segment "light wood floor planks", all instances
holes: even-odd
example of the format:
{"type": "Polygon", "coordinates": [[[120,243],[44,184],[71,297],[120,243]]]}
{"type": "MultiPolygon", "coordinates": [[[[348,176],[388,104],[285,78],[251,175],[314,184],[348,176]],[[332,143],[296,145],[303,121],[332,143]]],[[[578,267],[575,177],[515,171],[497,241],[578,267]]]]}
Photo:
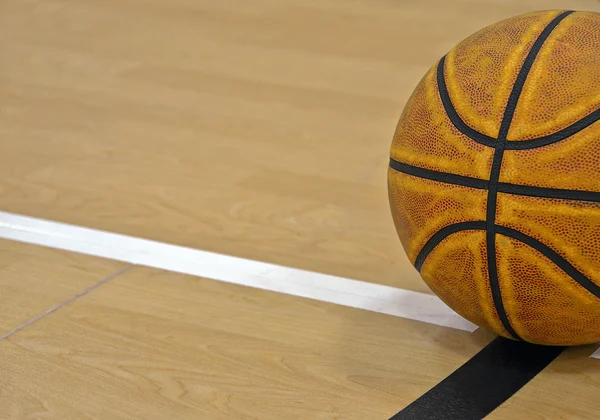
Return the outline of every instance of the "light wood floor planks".
{"type": "MultiPolygon", "coordinates": [[[[150,269],[135,268],[0,343],[0,369],[5,373],[0,380],[0,399],[9,418],[104,419],[161,419],[165,418],[248,419],[379,419],[388,417],[433,386],[479,350],[491,337],[483,332],[472,334],[299,298],[150,269]]],[[[588,419],[593,419],[600,405],[595,397],[600,389],[600,363],[588,358],[593,346],[568,351],[527,387],[489,418],[494,419],[588,419]]]]}
{"type": "MultiPolygon", "coordinates": [[[[3,0],[0,6],[0,210],[68,223],[413,290],[429,292],[403,254],[388,211],[385,177],[390,139],[405,101],[426,70],[458,41],[486,25],[522,12],[554,8],[600,10],[598,1],[393,0],[102,0],[3,0]]],[[[197,278],[136,267],[0,342],[0,419],[118,420],[123,419],[281,420],[294,419],[385,419],[419,396],[478,351],[492,337],[482,332],[471,334],[392,317],[197,278]]],[[[123,268],[123,264],[0,240],[0,335],[123,268]]],[[[595,419],[600,408],[600,364],[589,356],[594,347],[569,350],[497,412],[490,419],[595,419]]]]}
{"type": "Polygon", "coordinates": [[[0,336],[4,335],[49,309],[123,268],[125,264],[29,245],[4,240],[0,240],[0,336]]]}
{"type": "Polygon", "coordinates": [[[525,11],[566,6],[600,10],[597,1],[466,1],[310,0],[234,0],[218,2],[203,0],[110,0],[90,2],[71,0],[32,1],[4,0],[0,5],[0,53],[2,57],[0,92],[0,185],[2,210],[71,223],[260,260],[422,291],[426,289],[404,256],[393,229],[387,203],[385,172],[392,133],[406,99],[426,70],[455,43],[487,24],[525,11]]]}
{"type": "Polygon", "coordinates": [[[0,369],[5,373],[0,381],[0,389],[7,389],[4,399],[12,418],[24,418],[25,413],[64,419],[268,419],[376,419],[391,415],[476,352],[486,338],[474,338],[468,333],[348,308],[151,269],[136,268],[10,338],[0,344],[0,369]]]}

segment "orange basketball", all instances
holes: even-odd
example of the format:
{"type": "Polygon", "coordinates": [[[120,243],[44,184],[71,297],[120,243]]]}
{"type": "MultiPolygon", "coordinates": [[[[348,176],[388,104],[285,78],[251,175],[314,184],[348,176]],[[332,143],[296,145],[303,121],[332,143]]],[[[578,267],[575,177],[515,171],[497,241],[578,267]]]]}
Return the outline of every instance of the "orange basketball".
{"type": "Polygon", "coordinates": [[[406,253],[430,288],[447,304],[470,321],[505,337],[546,345],[575,345],[600,342],[600,121],[600,14],[587,12],[545,11],[516,16],[485,28],[458,44],[434,65],[417,86],[401,115],[392,144],[388,184],[393,220],[406,253]]]}

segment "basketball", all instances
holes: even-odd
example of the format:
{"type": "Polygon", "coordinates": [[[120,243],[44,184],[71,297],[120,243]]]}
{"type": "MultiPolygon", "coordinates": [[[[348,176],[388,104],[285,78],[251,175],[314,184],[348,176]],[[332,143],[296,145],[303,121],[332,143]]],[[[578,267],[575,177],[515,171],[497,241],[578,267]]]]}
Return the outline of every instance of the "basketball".
{"type": "Polygon", "coordinates": [[[600,122],[600,13],[554,10],[523,14],[486,27],[457,44],[428,71],[409,98],[400,117],[392,142],[388,180],[389,199],[394,223],[405,252],[430,289],[460,315],[475,324],[504,337],[543,345],[568,346],[600,342],[600,122]]]}

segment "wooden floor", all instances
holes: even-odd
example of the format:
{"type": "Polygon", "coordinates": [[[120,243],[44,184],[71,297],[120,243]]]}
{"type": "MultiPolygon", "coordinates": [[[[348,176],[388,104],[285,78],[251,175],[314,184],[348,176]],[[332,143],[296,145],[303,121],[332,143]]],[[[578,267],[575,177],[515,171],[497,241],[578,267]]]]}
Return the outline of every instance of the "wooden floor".
{"type": "MultiPolygon", "coordinates": [[[[403,254],[389,215],[385,178],[391,136],[405,101],[424,72],[453,45],[476,30],[503,18],[535,9],[570,8],[600,11],[599,1],[391,0],[102,0],[2,0],[0,10],[0,210],[417,291],[430,293],[403,254]]],[[[1,419],[262,419],[386,419],[449,374],[491,340],[489,333],[473,334],[361,310],[35,246],[0,240],[0,338],[0,414],[1,419]],[[54,306],[102,281],[102,285],[54,311],[54,306]]],[[[588,358],[594,346],[569,350],[492,415],[492,419],[596,419],[600,406],[600,360],[588,358]]]]}

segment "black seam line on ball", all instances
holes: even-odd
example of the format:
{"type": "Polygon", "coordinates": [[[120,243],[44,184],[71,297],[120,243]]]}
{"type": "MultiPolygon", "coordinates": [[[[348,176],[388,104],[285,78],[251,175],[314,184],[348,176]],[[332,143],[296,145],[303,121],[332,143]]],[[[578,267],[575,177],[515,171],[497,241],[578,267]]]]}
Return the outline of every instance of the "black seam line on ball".
{"type": "Polygon", "coordinates": [[[441,229],[432,236],[423,247],[415,260],[414,266],[419,271],[420,271],[425,260],[432,250],[443,240],[450,235],[461,231],[474,230],[486,230],[486,221],[470,221],[468,222],[464,222],[453,224],[441,229]]]}
{"type": "Polygon", "coordinates": [[[486,235],[489,281],[493,299],[496,311],[504,327],[510,335],[517,339],[521,339],[511,325],[504,307],[498,277],[495,237],[497,232],[495,224],[497,203],[498,184],[505,148],[507,144],[507,137],[514,115],[518,101],[529,73],[538,54],[544,43],[559,23],[573,11],[568,11],[560,14],[547,25],[533,44],[522,65],[508,99],[500,127],[491,170],[488,191],[486,219],[486,235]]]}
{"type": "Polygon", "coordinates": [[[476,142],[494,148],[496,143],[496,139],[479,132],[466,124],[458,114],[458,113],[453,105],[448,92],[445,80],[444,69],[446,55],[439,60],[436,73],[437,78],[438,90],[443,105],[447,115],[454,126],[462,133],[471,139],[476,142]]]}
{"type": "MultiPolygon", "coordinates": [[[[498,192],[516,195],[544,198],[550,198],[570,200],[596,202],[600,202],[600,192],[550,188],[540,187],[498,182],[498,192]]],[[[389,166],[396,171],[420,178],[451,184],[487,190],[489,181],[482,179],[439,171],[431,170],[407,164],[397,161],[391,158],[389,166]]]]}
{"type": "MultiPolygon", "coordinates": [[[[531,247],[539,252],[552,262],[581,286],[595,296],[600,298],[600,287],[582,273],[563,257],[551,248],[540,241],[528,235],[517,230],[496,224],[495,228],[497,233],[514,239],[531,247]]],[[[485,221],[469,221],[450,225],[438,231],[428,240],[419,253],[414,264],[415,268],[420,271],[425,261],[431,252],[445,239],[452,234],[463,231],[475,230],[486,231],[487,226],[485,221]]]]}
{"type": "MultiPolygon", "coordinates": [[[[447,115],[452,123],[459,131],[467,136],[474,141],[489,147],[495,147],[497,140],[478,131],[466,124],[458,114],[448,93],[445,77],[444,67],[446,55],[438,63],[436,71],[438,90],[443,105],[447,115]]],[[[600,108],[567,127],[555,133],[537,138],[525,140],[507,140],[506,150],[526,150],[546,146],[566,139],[600,120],[600,108]]],[[[557,17],[560,21],[569,14],[574,12],[568,11],[557,17]]]]}
{"type": "Polygon", "coordinates": [[[498,192],[506,193],[516,195],[544,198],[553,198],[557,199],[581,201],[600,202],[600,192],[575,190],[538,187],[498,182],[498,192]]]}
{"type": "Polygon", "coordinates": [[[476,178],[427,169],[399,162],[391,158],[390,161],[389,166],[396,171],[422,178],[441,182],[450,184],[470,187],[478,189],[488,189],[488,181],[483,179],[476,178]]]}
{"type": "Polygon", "coordinates": [[[574,280],[581,286],[587,290],[596,297],[600,297],[600,287],[588,278],[564,258],[551,248],[534,238],[516,230],[501,226],[496,226],[497,233],[517,240],[533,248],[538,251],[551,261],[574,280]]]}
{"type": "Polygon", "coordinates": [[[545,136],[528,140],[508,140],[506,148],[508,150],[523,150],[537,148],[553,144],[566,139],[591,125],[599,120],[600,120],[600,109],[598,109],[569,126],[555,133],[545,136]]]}

